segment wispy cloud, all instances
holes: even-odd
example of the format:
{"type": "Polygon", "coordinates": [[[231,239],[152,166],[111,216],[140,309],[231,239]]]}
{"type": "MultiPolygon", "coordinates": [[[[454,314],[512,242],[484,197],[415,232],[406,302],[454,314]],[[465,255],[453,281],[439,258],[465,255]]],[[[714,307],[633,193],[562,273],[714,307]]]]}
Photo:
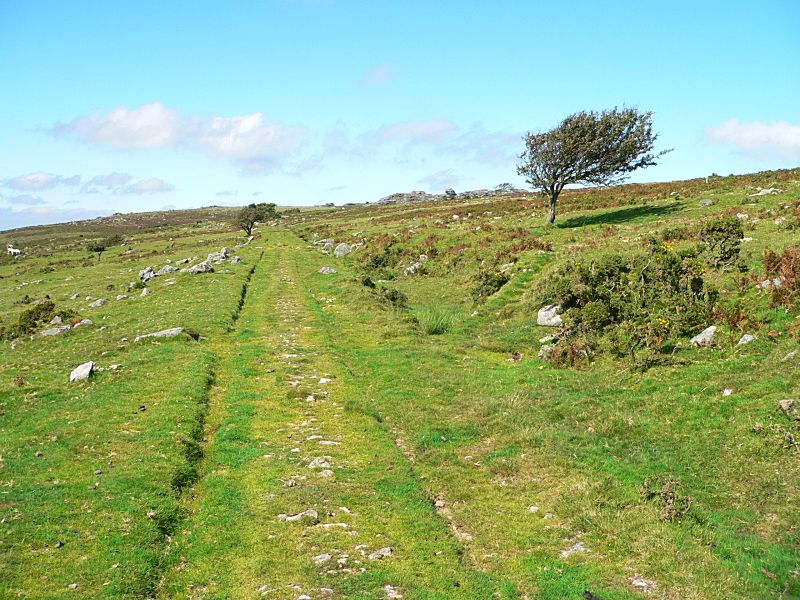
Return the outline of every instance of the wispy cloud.
{"type": "Polygon", "coordinates": [[[181,146],[193,148],[210,157],[231,160],[247,172],[273,171],[280,167],[306,135],[305,128],[287,126],[275,121],[269,121],[261,111],[247,115],[199,117],[184,115],[157,102],[135,108],[119,107],[106,114],[100,113],[79,117],[68,123],[59,123],[50,130],[54,135],[73,138],[85,143],[124,151],[181,146]]]}
{"type": "Polygon", "coordinates": [[[41,197],[30,194],[21,194],[17,195],[5,195],[1,197],[12,207],[42,205],[46,203],[41,197]]]}
{"type": "Polygon", "coordinates": [[[160,179],[156,178],[151,178],[138,181],[132,184],[128,185],[121,189],[121,193],[127,194],[140,195],[168,192],[174,190],[175,186],[160,179]]]}
{"type": "Polygon", "coordinates": [[[453,135],[456,130],[454,123],[445,119],[438,120],[408,121],[384,125],[375,132],[376,139],[383,142],[400,141],[416,144],[436,144],[453,135]]]}
{"type": "Polygon", "coordinates": [[[67,177],[41,171],[31,173],[11,178],[4,181],[5,187],[20,191],[40,191],[54,188],[62,185],[69,186],[79,185],[81,180],[79,175],[67,177]]]}
{"type": "Polygon", "coordinates": [[[417,183],[427,186],[430,191],[439,191],[449,187],[456,186],[461,180],[460,175],[453,169],[444,169],[426,176],[417,181],[417,183]]]}
{"type": "Polygon", "coordinates": [[[737,119],[731,119],[719,125],[708,128],[706,132],[708,139],[713,142],[727,145],[740,152],[760,157],[778,157],[793,160],[800,160],[800,123],[790,123],[785,121],[767,122],[756,121],[748,122],[741,122],[737,119]]]}
{"type": "Polygon", "coordinates": [[[239,191],[235,190],[222,190],[224,191],[220,191],[215,194],[217,196],[237,196],[239,191]]]}
{"type": "Polygon", "coordinates": [[[384,63],[376,66],[365,75],[361,81],[366,85],[372,87],[376,87],[384,85],[394,80],[397,75],[396,71],[390,66],[384,63]]]}

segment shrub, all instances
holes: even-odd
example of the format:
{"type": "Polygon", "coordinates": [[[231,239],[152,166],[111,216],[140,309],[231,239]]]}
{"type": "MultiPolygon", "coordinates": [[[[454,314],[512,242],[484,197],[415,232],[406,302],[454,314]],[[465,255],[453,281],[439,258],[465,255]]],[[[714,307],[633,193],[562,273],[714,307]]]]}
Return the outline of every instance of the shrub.
{"type": "Polygon", "coordinates": [[[575,343],[574,354],[591,354],[606,347],[616,354],[629,356],[639,366],[650,365],[670,337],[686,335],[707,321],[716,300],[716,292],[708,288],[703,278],[703,268],[694,250],[676,251],[669,245],[653,243],[647,252],[632,254],[615,253],[589,262],[571,260],[543,282],[538,295],[542,304],[561,304],[564,327],[552,355],[558,357],[567,346],[575,343]]]}
{"type": "Polygon", "coordinates": [[[795,246],[784,250],[781,255],[766,249],[762,261],[768,278],[781,282],[778,286],[771,286],[771,301],[774,305],[792,308],[800,306],[800,246],[795,246]]]}
{"type": "Polygon", "coordinates": [[[406,308],[408,299],[404,293],[394,288],[390,288],[385,286],[382,286],[377,289],[377,296],[380,302],[394,308],[406,308]]]}
{"type": "Polygon", "coordinates": [[[479,302],[491,296],[501,289],[510,279],[509,274],[499,271],[496,264],[492,264],[491,266],[483,269],[478,272],[473,279],[474,284],[472,296],[475,301],[479,302]]]}
{"type": "Polygon", "coordinates": [[[729,268],[735,265],[739,258],[741,241],[744,232],[741,220],[735,217],[721,217],[704,222],[700,232],[700,238],[705,247],[705,258],[708,265],[716,270],[729,268]]]}
{"type": "Polygon", "coordinates": [[[74,311],[67,309],[56,310],[55,304],[51,299],[46,299],[25,309],[20,313],[17,323],[5,327],[0,330],[0,339],[9,339],[33,333],[44,325],[48,323],[56,316],[61,317],[64,322],[76,316],[74,311]]]}

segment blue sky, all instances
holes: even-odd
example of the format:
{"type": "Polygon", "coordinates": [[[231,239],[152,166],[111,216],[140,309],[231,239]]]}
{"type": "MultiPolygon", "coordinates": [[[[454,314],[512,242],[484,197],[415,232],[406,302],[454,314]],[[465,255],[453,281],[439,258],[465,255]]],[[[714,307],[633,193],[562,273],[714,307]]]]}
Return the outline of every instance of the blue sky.
{"type": "Polygon", "coordinates": [[[795,0],[678,2],[592,2],[267,0],[260,2],[0,2],[0,229],[120,212],[265,201],[296,205],[372,201],[396,191],[485,188],[504,182],[525,186],[514,170],[523,132],[550,128],[571,112],[627,105],[653,111],[659,148],[675,148],[657,166],[635,174],[633,181],[667,180],[797,166],[800,160],[800,4],[795,0]]]}

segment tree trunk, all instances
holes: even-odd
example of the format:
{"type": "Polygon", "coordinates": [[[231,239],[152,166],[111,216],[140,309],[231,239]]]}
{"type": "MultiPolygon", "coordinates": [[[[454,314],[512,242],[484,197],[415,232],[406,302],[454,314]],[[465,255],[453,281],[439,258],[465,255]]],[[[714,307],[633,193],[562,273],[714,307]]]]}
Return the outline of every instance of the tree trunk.
{"type": "Polygon", "coordinates": [[[548,215],[546,221],[547,224],[552,224],[555,222],[556,214],[556,204],[559,193],[553,190],[549,194],[549,208],[548,215]]]}

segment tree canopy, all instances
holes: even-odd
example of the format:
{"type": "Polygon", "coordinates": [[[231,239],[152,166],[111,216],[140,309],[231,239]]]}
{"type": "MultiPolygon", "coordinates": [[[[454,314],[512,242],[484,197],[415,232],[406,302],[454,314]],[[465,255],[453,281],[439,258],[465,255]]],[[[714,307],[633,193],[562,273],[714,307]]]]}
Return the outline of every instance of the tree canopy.
{"type": "Polygon", "coordinates": [[[653,148],[658,135],[652,132],[652,112],[639,112],[634,108],[613,109],[600,112],[578,112],[567,117],[554,128],[546,132],[528,133],[524,136],[525,149],[519,157],[521,161],[517,167],[517,173],[524,176],[529,185],[549,196],[548,224],[555,221],[557,199],[564,187],[569,184],[610,185],[624,181],[632,171],[656,164],[658,158],[671,150],[665,150],[654,155],[653,148]]]}
{"type": "Polygon", "coordinates": [[[252,231],[256,223],[278,218],[278,214],[276,210],[276,204],[272,203],[254,203],[242,208],[237,215],[236,219],[236,223],[248,236],[252,235],[252,231]]]}

